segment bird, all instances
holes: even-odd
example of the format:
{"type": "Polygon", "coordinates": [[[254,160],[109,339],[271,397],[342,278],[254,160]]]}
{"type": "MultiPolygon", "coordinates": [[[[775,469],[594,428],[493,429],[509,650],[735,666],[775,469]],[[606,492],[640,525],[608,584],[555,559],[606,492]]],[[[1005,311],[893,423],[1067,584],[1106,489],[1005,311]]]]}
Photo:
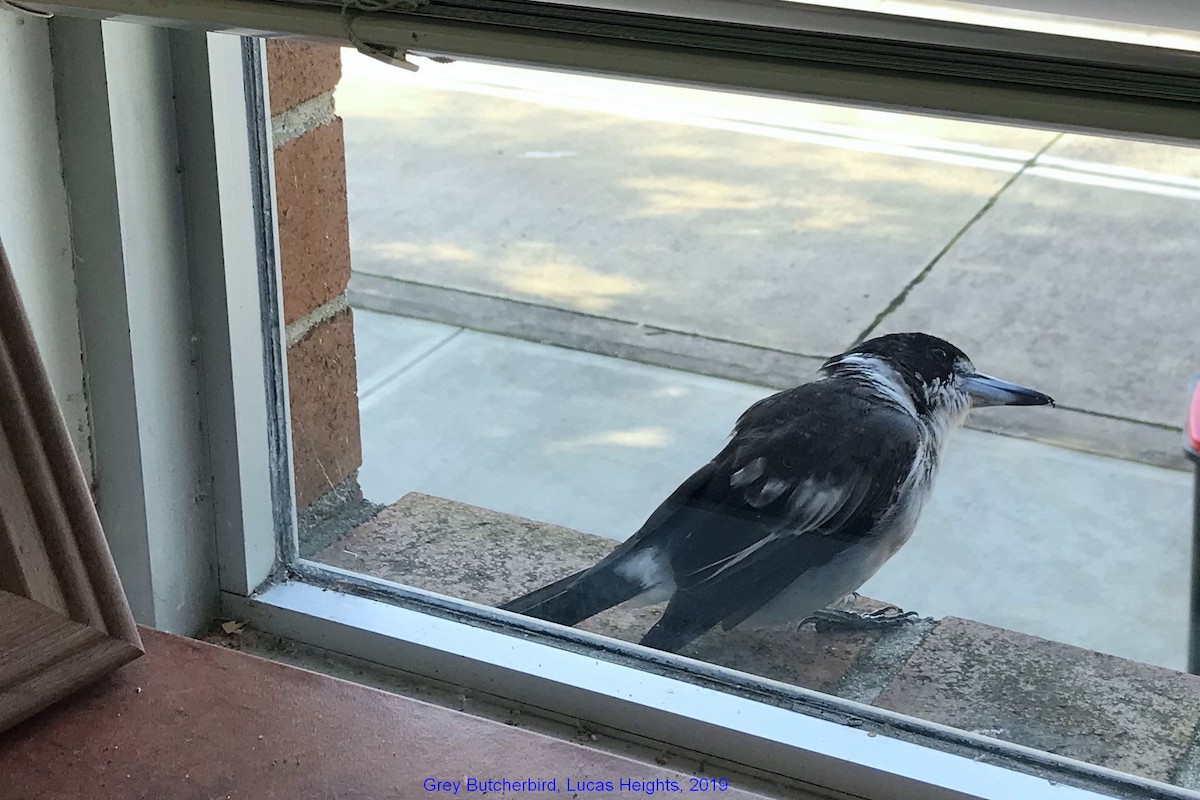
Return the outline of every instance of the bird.
{"type": "Polygon", "coordinates": [[[594,565],[500,605],[503,609],[570,627],[618,604],[647,605],[667,601],[665,610],[639,644],[674,653],[717,626],[763,628],[821,620],[871,626],[907,621],[913,614],[857,613],[828,607],[858,590],[910,537],[930,492],[949,433],[962,424],[971,408],[1002,405],[1023,406],[1054,405],[1048,394],[978,372],[966,354],[946,340],[918,331],[872,337],[823,362],[816,379],[755,402],[739,417],[724,448],[671,493],[632,536],[594,565]]]}

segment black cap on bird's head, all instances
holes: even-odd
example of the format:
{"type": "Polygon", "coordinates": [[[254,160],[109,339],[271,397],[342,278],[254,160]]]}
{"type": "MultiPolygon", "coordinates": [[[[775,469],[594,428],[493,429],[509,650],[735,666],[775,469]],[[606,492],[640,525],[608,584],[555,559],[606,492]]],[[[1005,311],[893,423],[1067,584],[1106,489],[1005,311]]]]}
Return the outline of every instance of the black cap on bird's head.
{"type": "Polygon", "coordinates": [[[961,370],[963,365],[970,366],[970,359],[957,347],[945,340],[925,333],[913,332],[886,335],[863,341],[847,352],[850,354],[869,355],[885,359],[901,372],[916,376],[928,383],[938,379],[949,380],[957,370],[961,370]]]}
{"type": "Polygon", "coordinates": [[[1053,405],[1053,399],[1041,392],[978,372],[964,352],[944,339],[920,332],[910,332],[886,335],[863,341],[845,353],[833,357],[823,364],[822,371],[832,374],[842,371],[860,371],[872,364],[885,364],[900,378],[917,410],[925,412],[943,407],[979,407],[999,405],[1053,405]]]}

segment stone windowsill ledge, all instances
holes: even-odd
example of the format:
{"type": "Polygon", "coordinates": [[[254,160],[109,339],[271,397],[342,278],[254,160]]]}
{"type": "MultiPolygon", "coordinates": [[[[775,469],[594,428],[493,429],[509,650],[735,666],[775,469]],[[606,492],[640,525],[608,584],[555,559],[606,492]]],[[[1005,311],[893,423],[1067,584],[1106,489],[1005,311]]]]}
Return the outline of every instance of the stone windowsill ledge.
{"type": "MultiPolygon", "coordinates": [[[[947,617],[881,631],[816,631],[811,625],[797,631],[712,631],[682,651],[684,655],[754,674],[1153,779],[1200,789],[1200,748],[1195,747],[1200,710],[1200,678],[955,617],[947,617]]],[[[317,561],[493,606],[597,561],[616,544],[612,540],[426,495],[409,494],[312,556],[317,561]]],[[[580,624],[580,628],[626,641],[637,641],[656,619],[659,608],[626,609],[617,607],[580,624]]]]}

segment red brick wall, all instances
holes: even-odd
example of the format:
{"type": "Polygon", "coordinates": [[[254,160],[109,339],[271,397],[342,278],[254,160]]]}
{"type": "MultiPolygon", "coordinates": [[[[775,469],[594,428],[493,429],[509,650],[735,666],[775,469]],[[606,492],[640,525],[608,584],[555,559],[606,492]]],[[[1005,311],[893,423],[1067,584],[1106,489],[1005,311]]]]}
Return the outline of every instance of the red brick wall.
{"type": "Polygon", "coordinates": [[[271,115],[275,116],[312,98],[333,90],[341,76],[340,50],[334,47],[271,39],[267,44],[268,58],[268,77],[271,115]]]}
{"type": "Polygon", "coordinates": [[[351,314],[344,297],[350,271],[344,147],[341,120],[332,111],[332,93],[341,74],[340,51],[334,47],[271,40],[267,45],[267,65],[272,125],[275,132],[276,195],[284,313],[288,345],[287,354],[297,510],[304,510],[326,492],[353,476],[362,462],[356,383],[355,353],[351,314]]]}

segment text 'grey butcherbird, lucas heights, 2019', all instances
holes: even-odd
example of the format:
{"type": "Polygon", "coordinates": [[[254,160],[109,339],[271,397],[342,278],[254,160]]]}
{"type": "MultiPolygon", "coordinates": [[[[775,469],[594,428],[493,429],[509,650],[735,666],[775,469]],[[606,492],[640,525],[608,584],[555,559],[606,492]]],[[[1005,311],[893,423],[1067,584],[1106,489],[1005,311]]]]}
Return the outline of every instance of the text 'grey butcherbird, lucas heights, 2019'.
{"type": "Polygon", "coordinates": [[[866,624],[894,624],[910,615],[860,615],[826,608],[862,585],[909,539],[930,489],[948,432],[961,425],[971,407],[1054,404],[1045,394],[977,372],[968,357],[951,343],[923,333],[899,333],[871,339],[824,363],[819,379],[762,399],[742,414],[726,447],[668,497],[633,536],[595,565],[504,604],[501,608],[569,626],[632,599],[640,605],[668,601],[665,612],[640,643],[673,653],[714,627],[769,627],[816,618],[866,624]]]}

